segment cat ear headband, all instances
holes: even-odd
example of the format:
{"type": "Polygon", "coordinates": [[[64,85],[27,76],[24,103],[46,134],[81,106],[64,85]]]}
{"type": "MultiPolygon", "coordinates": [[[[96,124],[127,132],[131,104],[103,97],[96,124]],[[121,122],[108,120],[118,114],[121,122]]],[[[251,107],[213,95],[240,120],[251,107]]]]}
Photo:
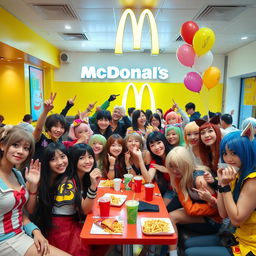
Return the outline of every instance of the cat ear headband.
{"type": "Polygon", "coordinates": [[[220,123],[220,117],[218,116],[213,117],[210,121],[202,120],[204,119],[199,119],[195,120],[196,123],[199,127],[206,123],[209,123],[217,125],[220,123]]]}
{"type": "Polygon", "coordinates": [[[241,136],[245,136],[249,138],[251,142],[254,138],[254,131],[253,127],[251,123],[248,123],[246,127],[244,129],[241,134],[241,136]]]}

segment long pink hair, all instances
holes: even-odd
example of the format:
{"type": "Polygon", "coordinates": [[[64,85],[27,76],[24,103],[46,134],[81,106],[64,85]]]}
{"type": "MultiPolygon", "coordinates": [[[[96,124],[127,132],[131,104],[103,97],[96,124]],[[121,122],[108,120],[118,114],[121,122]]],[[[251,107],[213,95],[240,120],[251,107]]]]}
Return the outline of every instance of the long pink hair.
{"type": "Polygon", "coordinates": [[[167,124],[171,124],[169,122],[169,120],[175,118],[176,120],[175,124],[176,123],[182,123],[182,121],[181,116],[176,113],[176,112],[173,111],[167,114],[165,119],[166,119],[167,124]]]}

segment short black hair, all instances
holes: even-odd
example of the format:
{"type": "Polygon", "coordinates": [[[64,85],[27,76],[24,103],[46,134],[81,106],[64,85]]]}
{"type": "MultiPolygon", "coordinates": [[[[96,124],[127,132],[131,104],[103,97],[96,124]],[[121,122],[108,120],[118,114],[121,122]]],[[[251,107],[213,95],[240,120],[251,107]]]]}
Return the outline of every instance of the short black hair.
{"type": "Polygon", "coordinates": [[[108,119],[110,122],[112,119],[112,117],[110,111],[106,110],[101,110],[97,112],[96,119],[97,121],[101,119],[108,119]]]}
{"type": "Polygon", "coordinates": [[[25,116],[24,114],[23,121],[26,122],[27,122],[32,119],[32,116],[30,114],[26,114],[25,116]]]}
{"type": "Polygon", "coordinates": [[[132,113],[133,113],[135,109],[135,107],[132,107],[128,108],[128,114],[130,117],[132,113]]]}
{"type": "Polygon", "coordinates": [[[221,120],[225,122],[225,123],[229,125],[233,123],[233,119],[231,115],[229,114],[224,114],[221,116],[221,120]]]}
{"type": "Polygon", "coordinates": [[[186,104],[185,106],[186,112],[188,109],[192,109],[195,110],[195,104],[191,102],[190,102],[186,104]]]}
{"type": "Polygon", "coordinates": [[[64,116],[59,114],[53,114],[48,116],[45,122],[45,128],[46,132],[51,130],[51,128],[59,123],[63,126],[64,130],[65,130],[64,133],[67,131],[68,127],[66,120],[64,116]]]}

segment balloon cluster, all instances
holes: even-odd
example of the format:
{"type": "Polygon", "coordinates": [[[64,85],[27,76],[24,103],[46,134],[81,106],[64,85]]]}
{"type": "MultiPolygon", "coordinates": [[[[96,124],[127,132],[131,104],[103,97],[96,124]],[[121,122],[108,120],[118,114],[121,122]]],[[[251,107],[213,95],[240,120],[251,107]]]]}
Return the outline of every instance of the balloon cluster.
{"type": "Polygon", "coordinates": [[[203,84],[209,89],[213,88],[218,84],[221,74],[220,70],[216,67],[211,66],[213,61],[213,55],[211,51],[210,51],[214,44],[215,40],[215,35],[213,31],[209,28],[199,28],[195,22],[191,21],[187,21],[182,25],[181,30],[181,35],[186,44],[181,45],[177,50],[176,54],[177,58],[182,65],[193,68],[197,72],[191,72],[187,73],[184,79],[184,83],[186,88],[194,92],[200,92],[203,84]]]}

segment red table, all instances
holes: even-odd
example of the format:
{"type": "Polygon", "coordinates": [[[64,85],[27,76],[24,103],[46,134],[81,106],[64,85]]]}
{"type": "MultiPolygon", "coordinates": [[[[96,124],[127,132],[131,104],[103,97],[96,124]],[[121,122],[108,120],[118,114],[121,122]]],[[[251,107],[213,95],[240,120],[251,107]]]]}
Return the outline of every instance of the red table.
{"type": "MultiPolygon", "coordinates": [[[[175,244],[177,240],[176,234],[168,235],[153,235],[151,236],[143,234],[141,228],[140,219],[141,217],[164,218],[169,218],[169,216],[161,196],[158,188],[155,183],[154,193],[158,193],[160,195],[154,195],[153,200],[148,203],[154,204],[158,204],[160,212],[139,212],[138,215],[137,224],[127,224],[126,217],[126,209],[124,204],[120,207],[115,207],[111,206],[110,212],[110,216],[121,216],[124,220],[124,229],[122,235],[115,235],[109,234],[105,235],[97,234],[90,234],[90,232],[92,225],[95,220],[94,216],[99,216],[99,207],[97,201],[98,198],[102,196],[106,193],[119,194],[123,194],[127,195],[127,200],[133,199],[134,191],[125,191],[122,183],[121,191],[117,192],[112,188],[98,188],[97,197],[94,203],[93,209],[92,213],[87,215],[82,231],[80,235],[84,242],[90,244],[119,244],[123,245],[123,251],[125,255],[132,255],[132,245],[135,244],[161,244],[165,245],[175,244]]],[[[135,194],[135,200],[145,201],[145,190],[143,185],[142,188],[142,192],[135,194]]]]}

